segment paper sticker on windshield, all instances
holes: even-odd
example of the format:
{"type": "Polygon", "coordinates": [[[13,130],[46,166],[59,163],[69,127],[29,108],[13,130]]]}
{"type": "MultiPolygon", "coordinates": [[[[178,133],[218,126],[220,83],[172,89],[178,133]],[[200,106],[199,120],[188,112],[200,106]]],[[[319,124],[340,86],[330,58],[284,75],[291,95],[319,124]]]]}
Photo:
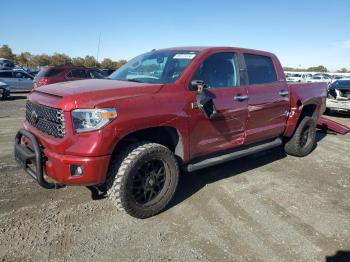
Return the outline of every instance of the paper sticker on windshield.
{"type": "Polygon", "coordinates": [[[192,59],[197,55],[195,54],[177,54],[172,58],[175,59],[192,59]]]}

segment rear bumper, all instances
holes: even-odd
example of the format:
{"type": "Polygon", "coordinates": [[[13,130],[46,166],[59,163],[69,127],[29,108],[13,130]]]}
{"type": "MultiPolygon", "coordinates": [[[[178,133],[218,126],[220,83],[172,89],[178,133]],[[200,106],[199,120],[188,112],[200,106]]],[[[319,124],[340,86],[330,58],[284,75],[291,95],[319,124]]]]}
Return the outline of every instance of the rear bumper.
{"type": "Polygon", "coordinates": [[[55,153],[41,147],[36,137],[31,133],[21,128],[16,135],[15,152],[15,156],[16,160],[28,174],[36,180],[42,187],[49,188],[56,188],[62,185],[96,185],[104,183],[106,178],[110,157],[111,155],[95,157],[88,157],[65,155],[55,153]],[[79,166],[83,171],[81,175],[73,175],[72,166],[79,166]],[[55,181],[56,182],[49,182],[45,179],[45,175],[55,181]]]}

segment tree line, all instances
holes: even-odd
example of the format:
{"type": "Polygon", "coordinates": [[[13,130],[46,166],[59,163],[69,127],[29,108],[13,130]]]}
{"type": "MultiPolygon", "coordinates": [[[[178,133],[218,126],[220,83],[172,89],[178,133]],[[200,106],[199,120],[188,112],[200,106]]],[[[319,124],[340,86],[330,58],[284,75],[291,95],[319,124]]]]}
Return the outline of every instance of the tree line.
{"type": "MultiPolygon", "coordinates": [[[[114,61],[108,58],[104,58],[100,63],[92,56],[87,55],[84,57],[74,57],[72,58],[65,54],[57,53],[52,55],[42,54],[38,55],[34,55],[29,52],[23,52],[19,54],[14,54],[11,48],[7,45],[2,45],[0,48],[0,58],[5,58],[15,62],[16,64],[30,68],[38,68],[43,66],[54,65],[72,65],[90,67],[106,68],[117,69],[127,62],[126,60],[122,59],[123,60],[114,61]]],[[[316,72],[328,72],[328,69],[322,65],[307,68],[303,68],[283,67],[284,71],[293,71],[316,72]]],[[[341,73],[345,73],[350,72],[347,68],[341,68],[335,72],[341,73]]]]}
{"type": "Polygon", "coordinates": [[[106,58],[99,62],[92,56],[87,55],[84,57],[71,57],[65,54],[59,53],[55,53],[51,55],[44,54],[34,55],[29,52],[23,52],[18,54],[14,54],[11,48],[7,45],[2,45],[0,48],[0,58],[8,59],[12,61],[16,64],[24,67],[33,68],[31,69],[52,65],[72,65],[90,67],[107,68],[116,69],[120,67],[128,61],[121,59],[123,60],[113,61],[112,59],[106,58]]]}
{"type": "MultiPolygon", "coordinates": [[[[329,72],[327,68],[325,66],[321,65],[318,66],[317,66],[306,68],[299,68],[287,67],[283,67],[284,71],[301,72],[329,72]]],[[[347,70],[346,68],[342,68],[338,70],[335,72],[340,73],[345,73],[350,72],[350,70],[347,70]]]]}
{"type": "MultiPolygon", "coordinates": [[[[327,67],[326,67],[322,65],[318,66],[314,66],[306,68],[302,68],[288,67],[283,67],[284,72],[285,71],[298,72],[324,72],[324,73],[328,72],[328,71],[327,67]]],[[[338,73],[350,73],[350,70],[349,70],[344,67],[336,71],[338,73]]]]}

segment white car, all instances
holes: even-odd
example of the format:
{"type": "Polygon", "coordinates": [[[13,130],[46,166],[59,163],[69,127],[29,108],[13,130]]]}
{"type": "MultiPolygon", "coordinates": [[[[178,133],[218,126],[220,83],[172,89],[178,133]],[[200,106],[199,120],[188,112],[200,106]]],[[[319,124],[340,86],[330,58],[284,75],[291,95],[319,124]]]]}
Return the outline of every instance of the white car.
{"type": "Polygon", "coordinates": [[[316,75],[308,79],[307,80],[308,83],[322,82],[326,82],[328,84],[332,83],[331,82],[331,78],[328,77],[323,75],[316,75]]]}
{"type": "Polygon", "coordinates": [[[301,82],[303,79],[302,74],[292,74],[288,76],[287,76],[286,80],[289,82],[301,82]]]}
{"type": "Polygon", "coordinates": [[[290,73],[286,75],[286,80],[289,82],[305,82],[310,78],[312,77],[312,74],[308,73],[298,73],[290,74],[290,73]]]}

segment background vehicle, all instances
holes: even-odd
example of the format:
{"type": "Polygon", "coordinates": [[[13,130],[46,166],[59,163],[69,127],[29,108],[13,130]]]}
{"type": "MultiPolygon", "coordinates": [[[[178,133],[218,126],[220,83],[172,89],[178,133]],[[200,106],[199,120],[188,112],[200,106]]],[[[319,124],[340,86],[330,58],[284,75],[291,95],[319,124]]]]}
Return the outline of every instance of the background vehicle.
{"type": "Polygon", "coordinates": [[[328,84],[331,82],[331,78],[327,77],[328,76],[318,75],[314,75],[314,76],[308,79],[307,78],[307,82],[312,83],[320,82],[324,82],[328,84]]]}
{"type": "Polygon", "coordinates": [[[290,74],[286,75],[286,80],[289,82],[305,82],[310,78],[312,77],[312,74],[306,73],[298,73],[292,74],[288,73],[290,74]]]}
{"type": "Polygon", "coordinates": [[[11,69],[15,66],[13,62],[11,60],[3,58],[0,58],[0,69],[11,69]]]}
{"type": "Polygon", "coordinates": [[[331,84],[330,85],[328,89],[327,101],[326,105],[328,110],[332,110],[350,112],[350,79],[339,79],[341,80],[337,80],[331,84]]]}
{"type": "Polygon", "coordinates": [[[0,81],[6,83],[9,87],[11,92],[28,92],[32,90],[33,86],[33,76],[22,70],[0,70],[0,81]]]}
{"type": "Polygon", "coordinates": [[[3,100],[7,99],[10,95],[10,89],[6,83],[0,82],[0,100],[3,100]]]}
{"type": "Polygon", "coordinates": [[[95,79],[42,86],[29,94],[24,129],[20,129],[16,136],[15,157],[22,167],[45,188],[54,188],[64,185],[91,185],[103,195],[108,191],[111,201],[122,211],[139,218],[145,218],[161,212],[173,197],[178,183],[180,169],[190,172],[261,151],[283,145],[286,153],[299,157],[306,156],[315,148],[316,123],[325,110],[326,83],[295,84],[290,85],[286,82],[283,70],[276,56],[267,52],[238,48],[218,47],[214,48],[196,47],[155,50],[134,58],[111,75],[109,79],[95,79]],[[53,179],[55,184],[44,179],[44,169],[47,176],[53,179]]]}
{"type": "Polygon", "coordinates": [[[331,78],[331,83],[335,82],[336,81],[341,79],[346,78],[346,77],[338,75],[333,75],[331,78]]]}
{"type": "Polygon", "coordinates": [[[104,76],[108,76],[112,74],[115,70],[116,69],[110,69],[106,68],[108,69],[102,69],[102,72],[106,75],[104,76]]]}
{"type": "Polygon", "coordinates": [[[301,74],[292,74],[290,75],[285,79],[289,82],[301,82],[303,79],[301,74]]]}
{"type": "Polygon", "coordinates": [[[29,74],[30,74],[35,77],[40,71],[41,70],[29,70],[29,74]]]}
{"type": "Polygon", "coordinates": [[[55,83],[60,82],[72,81],[86,79],[102,79],[106,76],[99,70],[95,68],[91,68],[72,66],[50,66],[44,68],[40,70],[38,74],[35,76],[33,84],[34,84],[34,88],[41,86],[55,83]]]}

